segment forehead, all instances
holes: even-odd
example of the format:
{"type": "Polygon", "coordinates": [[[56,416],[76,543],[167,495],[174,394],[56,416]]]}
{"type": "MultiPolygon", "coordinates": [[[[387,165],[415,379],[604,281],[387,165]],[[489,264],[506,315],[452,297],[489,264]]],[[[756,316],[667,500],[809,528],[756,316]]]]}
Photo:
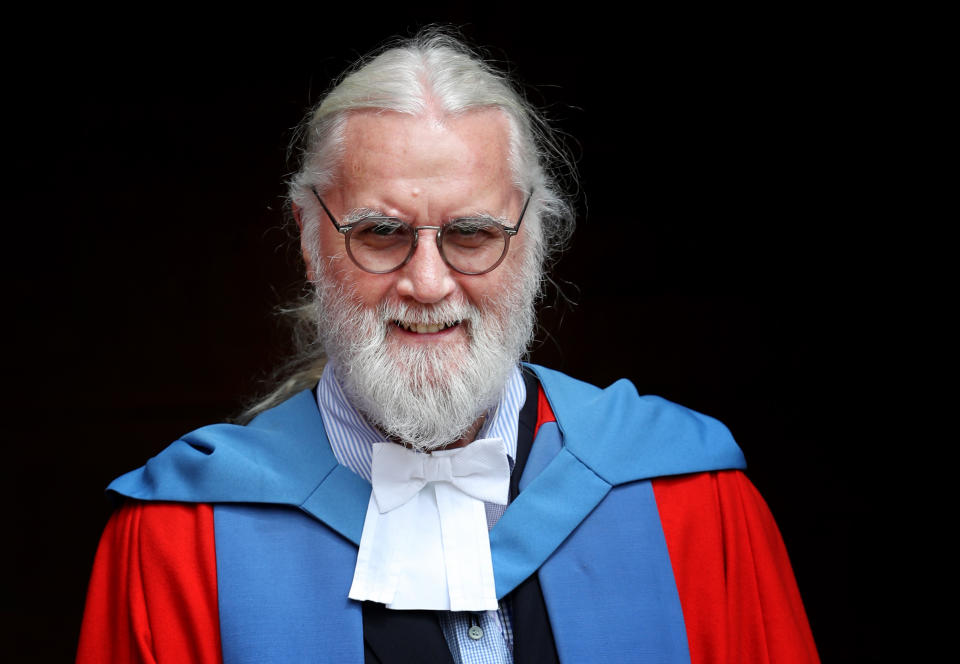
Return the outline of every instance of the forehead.
{"type": "Polygon", "coordinates": [[[507,120],[501,111],[494,109],[478,109],[453,117],[428,116],[418,117],[394,112],[362,111],[351,114],[345,129],[343,158],[340,171],[340,185],[357,189],[396,189],[398,194],[412,192],[480,195],[490,190],[509,187],[512,180],[509,163],[509,133],[507,120]]]}

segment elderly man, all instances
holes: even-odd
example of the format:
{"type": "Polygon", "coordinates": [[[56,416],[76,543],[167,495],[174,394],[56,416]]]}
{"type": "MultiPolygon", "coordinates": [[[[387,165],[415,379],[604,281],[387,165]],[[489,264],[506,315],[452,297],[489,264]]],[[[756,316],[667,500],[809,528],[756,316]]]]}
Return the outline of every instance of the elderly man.
{"type": "Polygon", "coordinates": [[[191,432],[139,469],[113,481],[109,491],[124,500],[107,527],[95,564],[80,645],[79,661],[369,662],[816,661],[816,653],[780,536],[763,502],[741,473],[743,457],[725,428],[715,420],[636,391],[624,380],[603,391],[545,368],[519,364],[533,333],[533,310],[548,255],[570,235],[571,211],[551,175],[549,130],[505,79],[453,39],[431,32],[384,51],[352,71],[328,93],[306,124],[301,168],[291,184],[291,199],[313,297],[305,306],[315,338],[278,389],[253,408],[246,426],[218,424],[191,432]]]}

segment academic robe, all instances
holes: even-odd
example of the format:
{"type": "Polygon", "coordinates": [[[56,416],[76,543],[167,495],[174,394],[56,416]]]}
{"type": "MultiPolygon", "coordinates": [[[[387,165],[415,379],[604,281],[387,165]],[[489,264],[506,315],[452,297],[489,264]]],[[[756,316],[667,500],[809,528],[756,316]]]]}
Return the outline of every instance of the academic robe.
{"type": "MultiPolygon", "coordinates": [[[[615,662],[816,662],[816,651],[782,541],[766,506],[742,472],[743,456],[721,423],[655,397],[640,397],[626,380],[602,390],[541,367],[529,366],[540,381],[534,443],[525,451],[519,448],[510,506],[490,534],[498,597],[510,596],[515,604],[516,661],[615,662]]],[[[130,499],[113,515],[100,545],[90,587],[77,661],[165,662],[306,661],[357,662],[393,654],[386,633],[417,634],[404,661],[446,661],[450,654],[428,649],[443,635],[419,612],[388,612],[347,599],[370,486],[333,459],[312,394],[306,391],[242,427],[215,424],[187,435],[141,468],[117,479],[109,490],[130,499]]]]}

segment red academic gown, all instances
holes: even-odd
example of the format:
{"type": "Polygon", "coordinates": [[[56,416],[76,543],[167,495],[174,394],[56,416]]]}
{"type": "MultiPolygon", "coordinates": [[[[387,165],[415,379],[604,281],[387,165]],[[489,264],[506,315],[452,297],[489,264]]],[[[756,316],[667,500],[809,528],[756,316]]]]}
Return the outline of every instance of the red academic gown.
{"type": "MultiPolygon", "coordinates": [[[[653,479],[653,488],[680,599],[692,662],[806,663],[819,661],[801,600],[780,534],[763,499],[741,471],[729,470],[653,479]]],[[[110,519],[99,547],[90,584],[77,662],[221,662],[213,509],[211,505],[128,501],[110,519]]],[[[553,419],[548,405],[541,395],[538,424],[553,419]]]]}

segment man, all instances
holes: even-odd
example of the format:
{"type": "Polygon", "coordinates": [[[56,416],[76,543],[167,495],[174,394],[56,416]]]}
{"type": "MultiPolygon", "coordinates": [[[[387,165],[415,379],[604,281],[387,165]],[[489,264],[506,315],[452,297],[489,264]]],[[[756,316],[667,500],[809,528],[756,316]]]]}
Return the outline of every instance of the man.
{"type": "Polygon", "coordinates": [[[519,364],[533,333],[533,309],[547,258],[569,235],[572,214],[551,175],[549,131],[506,81],[452,38],[429,32],[366,61],[330,91],[306,123],[301,169],[291,183],[291,201],[314,298],[304,307],[316,335],[282,386],[254,407],[247,426],[216,425],[191,432],[145,465],[111,483],[110,493],[125,499],[106,529],[92,574],[79,661],[371,662],[816,661],[816,653],[782,543],[765,505],[741,473],[743,457],[721,423],[656,398],[643,398],[624,380],[603,391],[544,368],[519,364]]]}

